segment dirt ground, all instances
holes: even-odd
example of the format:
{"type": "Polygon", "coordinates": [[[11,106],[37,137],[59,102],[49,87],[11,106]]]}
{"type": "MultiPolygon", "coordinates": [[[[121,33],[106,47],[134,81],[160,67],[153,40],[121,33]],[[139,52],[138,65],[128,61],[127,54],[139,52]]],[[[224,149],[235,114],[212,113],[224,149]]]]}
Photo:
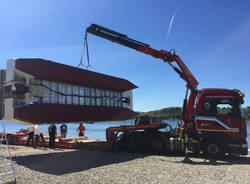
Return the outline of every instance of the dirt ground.
{"type": "MultiPolygon", "coordinates": [[[[41,184],[46,183],[86,183],[90,184],[105,183],[109,184],[112,183],[132,183],[130,184],[139,183],[154,183],[156,184],[167,183],[233,183],[250,184],[250,156],[242,157],[227,157],[220,161],[211,160],[204,161],[204,158],[191,158],[192,162],[184,163],[182,156],[173,156],[141,154],[135,154],[123,152],[118,153],[95,151],[85,151],[75,150],[57,149],[39,148],[35,149],[31,147],[21,146],[11,146],[11,152],[14,164],[16,177],[16,183],[22,183],[29,184],[37,183],[41,184]]],[[[14,183],[12,175],[0,178],[0,183],[14,183]]],[[[0,174],[10,169],[10,167],[6,167],[0,171],[0,174]]],[[[1,163],[9,161],[6,159],[1,159],[1,163]]],[[[0,149],[1,155],[5,154],[0,149]]]]}

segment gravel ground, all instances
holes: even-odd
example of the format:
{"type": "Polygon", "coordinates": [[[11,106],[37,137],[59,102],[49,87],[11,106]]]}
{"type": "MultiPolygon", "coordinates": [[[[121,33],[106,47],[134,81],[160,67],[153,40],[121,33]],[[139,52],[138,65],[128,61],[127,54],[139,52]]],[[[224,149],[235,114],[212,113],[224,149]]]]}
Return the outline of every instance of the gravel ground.
{"type": "MultiPolygon", "coordinates": [[[[223,161],[205,161],[201,158],[192,158],[192,162],[188,163],[183,163],[183,157],[177,156],[163,156],[140,154],[103,152],[97,151],[86,151],[59,149],[52,149],[40,148],[34,149],[30,147],[18,146],[12,146],[11,151],[13,158],[16,175],[16,179],[17,183],[33,184],[54,183],[63,183],[67,184],[74,183],[85,183],[92,184],[105,183],[109,184],[114,183],[120,184],[153,183],[157,184],[166,183],[203,183],[231,183],[250,184],[250,156],[244,157],[228,157],[223,161]]],[[[13,183],[11,176],[5,176],[3,183],[13,183]]],[[[0,170],[0,174],[5,171],[0,170]]],[[[7,161],[2,159],[1,161],[7,161]]]]}

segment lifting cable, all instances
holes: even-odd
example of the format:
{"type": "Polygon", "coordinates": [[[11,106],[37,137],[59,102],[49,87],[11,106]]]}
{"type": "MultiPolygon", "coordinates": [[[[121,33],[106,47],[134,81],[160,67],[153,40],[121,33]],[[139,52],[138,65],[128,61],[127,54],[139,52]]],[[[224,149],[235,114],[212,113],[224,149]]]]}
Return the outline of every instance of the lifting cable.
{"type": "Polygon", "coordinates": [[[89,95],[84,95],[72,94],[68,94],[60,92],[49,87],[43,84],[31,84],[34,86],[40,86],[45,88],[49,90],[51,90],[50,94],[52,94],[51,92],[53,92],[53,93],[63,96],[68,97],[66,96],[77,97],[90,98],[94,98],[107,99],[112,100],[123,101],[123,97],[112,96],[114,97],[104,95],[100,96],[91,96],[91,94],[89,95]]]}
{"type": "Polygon", "coordinates": [[[82,66],[83,66],[87,71],[89,67],[90,67],[94,68],[90,65],[89,55],[88,46],[87,36],[87,32],[85,32],[84,40],[83,51],[81,57],[80,62],[77,66],[79,69],[81,65],[82,66]],[[87,65],[86,67],[83,63],[84,50],[86,49],[87,59],[87,65]]]}

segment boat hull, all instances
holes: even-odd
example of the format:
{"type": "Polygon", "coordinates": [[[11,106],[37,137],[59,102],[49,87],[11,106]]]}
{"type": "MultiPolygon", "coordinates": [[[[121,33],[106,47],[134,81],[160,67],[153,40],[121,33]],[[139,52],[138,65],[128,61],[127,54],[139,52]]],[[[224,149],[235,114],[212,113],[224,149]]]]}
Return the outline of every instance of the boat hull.
{"type": "Polygon", "coordinates": [[[132,118],[138,114],[130,109],[124,108],[101,107],[93,106],[74,106],[70,105],[50,104],[32,104],[24,107],[16,108],[14,111],[15,116],[14,119],[18,119],[20,121],[27,122],[31,122],[35,124],[61,123],[93,122],[110,121],[117,121],[124,120],[132,118]]]}
{"type": "Polygon", "coordinates": [[[1,87],[1,103],[1,115],[3,120],[11,122],[15,122],[27,124],[69,123],[80,122],[91,122],[118,121],[131,119],[137,115],[133,110],[133,97],[132,92],[137,86],[125,79],[115,77],[74,67],[46,60],[38,58],[22,58],[20,59],[12,59],[8,60],[6,70],[1,72],[1,80],[5,85],[1,87]]]}

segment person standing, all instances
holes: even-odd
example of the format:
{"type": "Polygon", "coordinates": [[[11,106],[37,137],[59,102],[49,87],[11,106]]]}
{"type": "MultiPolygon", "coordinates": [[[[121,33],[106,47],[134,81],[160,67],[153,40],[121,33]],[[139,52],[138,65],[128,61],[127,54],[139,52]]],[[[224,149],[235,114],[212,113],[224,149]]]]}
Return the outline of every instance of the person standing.
{"type": "Polygon", "coordinates": [[[60,127],[60,132],[61,138],[66,138],[67,130],[67,125],[66,124],[62,124],[60,127]]]}
{"type": "Polygon", "coordinates": [[[49,135],[49,148],[53,148],[54,146],[55,140],[57,133],[57,129],[55,125],[56,124],[51,124],[48,129],[49,135]]]}
{"type": "Polygon", "coordinates": [[[41,131],[40,136],[41,138],[43,143],[45,143],[44,137],[42,132],[41,131]]]}
{"type": "Polygon", "coordinates": [[[85,128],[81,122],[77,130],[78,133],[79,131],[79,136],[84,136],[85,128]]]}
{"type": "Polygon", "coordinates": [[[27,130],[28,130],[29,135],[26,145],[29,146],[30,139],[32,142],[32,146],[33,144],[34,130],[34,125],[29,125],[27,130]]]}
{"type": "Polygon", "coordinates": [[[33,144],[33,148],[36,148],[38,142],[41,134],[40,126],[39,125],[35,125],[34,128],[34,137],[33,144]]]}

